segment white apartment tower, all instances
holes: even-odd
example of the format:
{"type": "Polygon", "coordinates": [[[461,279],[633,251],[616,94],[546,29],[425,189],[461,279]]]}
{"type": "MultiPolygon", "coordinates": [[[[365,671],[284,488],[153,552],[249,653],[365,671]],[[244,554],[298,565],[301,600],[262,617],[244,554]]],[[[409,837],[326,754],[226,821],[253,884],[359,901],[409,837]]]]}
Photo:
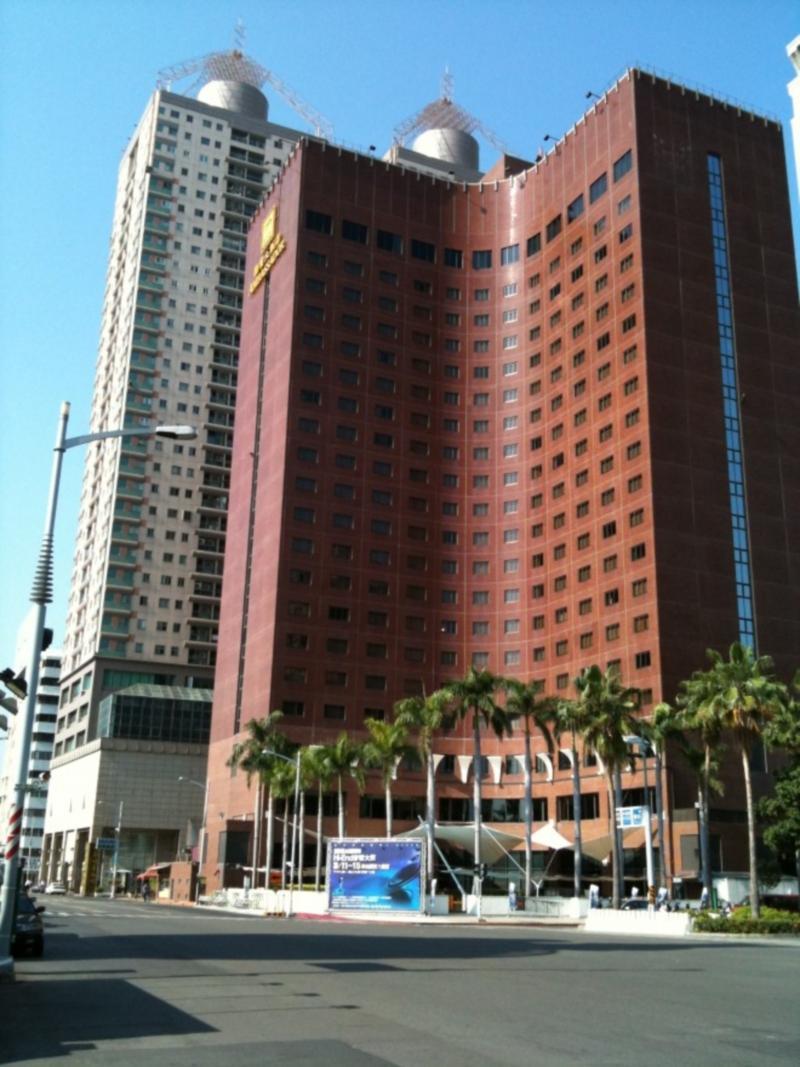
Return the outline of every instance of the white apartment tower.
{"type": "MultiPolygon", "coordinates": [[[[187,423],[198,431],[191,443],[136,436],[90,446],[86,459],[63,654],[62,678],[47,830],[48,844],[59,852],[58,875],[78,879],[75,834],[89,835],[113,825],[117,799],[107,795],[103,811],[73,795],[77,783],[88,781],[78,764],[92,749],[91,775],[98,775],[96,747],[102,743],[100,701],[114,693],[141,686],[209,690],[212,684],[223,564],[246,241],[249,219],[302,133],[268,122],[268,105],[260,86],[277,78],[238,51],[212,54],[175,70],[174,76],[198,75],[202,86],[195,99],[160,88],[152,95],[120,163],[92,408],[91,431],[187,423]]],[[[128,716],[127,738],[116,734],[117,742],[168,741],[153,723],[131,726],[128,716]]],[[[138,831],[163,829],[170,817],[155,797],[152,817],[140,813],[138,831]]],[[[194,732],[190,764],[177,770],[197,777],[201,740],[194,732]]],[[[203,799],[190,794],[192,812],[203,799]]],[[[115,718],[105,714],[103,731],[115,718]]]]}
{"type": "Polygon", "coordinates": [[[787,55],[794,70],[794,76],[787,87],[792,104],[793,113],[791,121],[792,137],[798,190],[800,194],[800,34],[786,46],[787,55]]]}

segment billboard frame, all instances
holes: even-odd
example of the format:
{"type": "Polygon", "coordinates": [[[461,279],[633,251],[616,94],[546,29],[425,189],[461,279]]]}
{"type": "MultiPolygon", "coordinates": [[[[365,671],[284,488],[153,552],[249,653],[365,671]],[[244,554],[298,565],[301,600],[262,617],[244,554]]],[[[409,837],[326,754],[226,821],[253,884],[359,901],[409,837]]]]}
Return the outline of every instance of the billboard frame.
{"type": "MultiPolygon", "coordinates": [[[[344,911],[356,911],[374,913],[415,915],[425,913],[426,860],[424,839],[419,838],[339,837],[328,840],[326,871],[326,908],[329,913],[344,911]],[[387,846],[397,853],[406,853],[406,857],[398,856],[392,869],[399,875],[413,862],[418,861],[418,874],[414,880],[417,885],[419,902],[417,907],[406,907],[399,901],[393,906],[389,901],[385,904],[371,903],[350,903],[346,906],[337,907],[334,903],[335,879],[344,877],[349,873],[354,877],[369,876],[369,871],[344,873],[334,870],[337,849],[348,848],[355,852],[359,849],[371,853],[387,850],[387,846]]],[[[397,891],[402,893],[404,885],[398,884],[397,891]]],[[[351,895],[347,900],[354,900],[351,895]]]]}

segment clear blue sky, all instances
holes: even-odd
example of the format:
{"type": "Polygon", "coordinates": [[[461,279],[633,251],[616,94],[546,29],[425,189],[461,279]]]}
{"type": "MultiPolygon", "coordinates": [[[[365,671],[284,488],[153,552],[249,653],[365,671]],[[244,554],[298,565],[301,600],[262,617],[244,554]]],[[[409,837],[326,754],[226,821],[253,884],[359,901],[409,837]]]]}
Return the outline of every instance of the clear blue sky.
{"type": "MultiPolygon", "coordinates": [[[[788,128],[790,105],[785,86],[792,74],[784,47],[800,30],[798,0],[573,0],[569,3],[537,0],[335,0],[213,0],[0,0],[0,32],[4,45],[0,76],[0,239],[0,590],[0,669],[12,660],[16,630],[25,612],[42,527],[52,445],[61,400],[72,401],[71,433],[87,431],[118,160],[163,67],[231,46],[237,18],[244,19],[247,51],[333,121],[338,139],[353,146],[388,148],[393,127],[439,95],[442,71],[448,64],[455,79],[455,99],[496,132],[513,152],[531,159],[546,132],[559,136],[582,114],[586,90],[603,91],[628,65],[639,64],[774,115],[785,123],[789,167],[793,168],[788,128]]],[[[59,640],[63,630],[83,461],[77,450],[66,457],[56,541],[56,596],[48,618],[59,640]]],[[[279,123],[305,128],[273,91],[270,116],[279,123]]],[[[487,166],[494,156],[484,145],[482,161],[487,166]]],[[[791,176],[797,233],[796,183],[791,176]]]]}

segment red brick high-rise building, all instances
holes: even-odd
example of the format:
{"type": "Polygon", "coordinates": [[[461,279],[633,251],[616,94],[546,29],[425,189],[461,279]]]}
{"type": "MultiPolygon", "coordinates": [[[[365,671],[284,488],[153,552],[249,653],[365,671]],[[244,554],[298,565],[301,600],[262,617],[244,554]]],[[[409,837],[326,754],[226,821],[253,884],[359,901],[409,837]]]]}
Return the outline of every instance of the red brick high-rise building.
{"type": "MultiPolygon", "coordinates": [[[[542,683],[546,692],[568,696],[578,670],[593,663],[618,665],[624,683],[642,689],[644,715],[705,661],[705,651],[742,638],[772,655],[784,676],[800,661],[800,328],[782,136],[778,124],[633,69],[596,103],[545,157],[532,164],[506,156],[479,181],[459,181],[458,168],[431,173],[316,143],[300,143],[259,210],[250,231],[233,464],[210,758],[208,885],[219,885],[249,853],[254,793],[225,763],[246,722],[283,707],[287,732],[303,743],[331,742],[342,729],[360,733],[365,716],[390,716],[394,701],[464,675],[470,665],[542,683]]],[[[487,742],[486,818],[520,829],[521,741],[487,742]]],[[[671,872],[695,876],[694,785],[677,764],[666,769],[671,872]]],[[[439,741],[439,818],[469,820],[471,737],[456,730],[439,741]]],[[[542,754],[534,781],[537,823],[549,817],[571,838],[570,751],[542,754]]],[[[603,781],[590,757],[584,772],[584,837],[606,833],[608,810],[603,781]]],[[[377,782],[360,801],[351,789],[348,831],[381,834],[377,782]]],[[[397,784],[399,811],[414,826],[424,790],[422,777],[402,773],[397,784]]],[[[736,826],[723,866],[742,870],[747,863],[743,827],[736,826]]],[[[738,818],[743,804],[734,790],[719,801],[717,833],[738,818]]],[[[624,776],[628,798],[642,799],[641,776],[624,776]]]]}

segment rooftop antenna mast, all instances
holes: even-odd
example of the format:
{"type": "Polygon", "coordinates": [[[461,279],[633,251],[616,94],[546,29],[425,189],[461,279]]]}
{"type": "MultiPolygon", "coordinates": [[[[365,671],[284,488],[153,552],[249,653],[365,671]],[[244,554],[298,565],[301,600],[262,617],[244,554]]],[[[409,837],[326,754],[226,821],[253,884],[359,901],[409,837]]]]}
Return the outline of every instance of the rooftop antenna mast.
{"type": "Polygon", "coordinates": [[[242,19],[238,17],[234,30],[234,50],[244,53],[244,49],[246,33],[245,25],[242,19]]]}
{"type": "Polygon", "coordinates": [[[450,69],[446,67],[442,78],[440,98],[430,103],[418,112],[394,128],[394,142],[401,146],[411,137],[431,129],[446,128],[459,130],[471,134],[477,131],[498,151],[506,153],[507,149],[503,141],[487,126],[479,119],[455,103],[453,97],[454,81],[450,69]]]}
{"type": "Polygon", "coordinates": [[[162,69],[158,72],[157,88],[171,90],[174,83],[192,79],[186,90],[187,94],[193,94],[209,81],[216,80],[243,82],[260,89],[266,84],[272,86],[296,112],[312,126],[316,135],[330,141],[334,140],[334,130],[331,122],[303,99],[274,73],[243,52],[245,32],[243,23],[239,19],[234,34],[235,48],[226,52],[215,52],[162,69]]]}

